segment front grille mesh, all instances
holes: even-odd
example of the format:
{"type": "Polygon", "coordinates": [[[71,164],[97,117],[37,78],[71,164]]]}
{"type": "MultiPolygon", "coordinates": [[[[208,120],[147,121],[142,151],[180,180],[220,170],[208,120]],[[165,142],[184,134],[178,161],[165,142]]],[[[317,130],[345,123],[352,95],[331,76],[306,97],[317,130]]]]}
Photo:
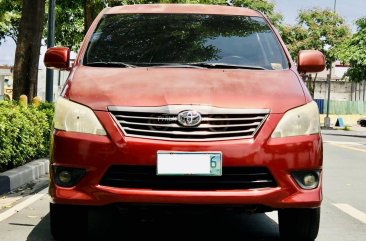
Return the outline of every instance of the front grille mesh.
{"type": "Polygon", "coordinates": [[[160,176],[156,175],[156,166],[145,166],[115,165],[110,167],[100,182],[101,185],[106,186],[124,188],[140,188],[158,190],[229,190],[254,189],[272,187],[276,187],[277,185],[273,177],[267,168],[263,167],[224,167],[222,176],[160,176]]]}
{"type": "Polygon", "coordinates": [[[267,117],[269,110],[226,109],[210,107],[207,108],[191,106],[176,108],[171,108],[171,106],[156,108],[126,107],[128,108],[118,107],[111,107],[109,109],[114,118],[124,132],[126,136],[131,136],[158,139],[187,140],[191,141],[210,140],[221,140],[245,138],[250,138],[254,136],[256,132],[267,117]],[[202,121],[198,126],[192,127],[184,127],[179,124],[177,118],[178,113],[184,110],[196,110],[202,115],[202,121]]]}

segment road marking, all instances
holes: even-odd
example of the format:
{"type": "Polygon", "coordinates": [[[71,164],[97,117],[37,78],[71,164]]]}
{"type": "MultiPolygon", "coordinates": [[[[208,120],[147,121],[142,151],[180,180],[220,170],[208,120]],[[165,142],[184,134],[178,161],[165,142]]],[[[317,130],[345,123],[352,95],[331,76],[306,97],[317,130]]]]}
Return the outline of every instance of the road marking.
{"type": "Polygon", "coordinates": [[[13,197],[4,197],[0,199],[0,211],[5,208],[10,206],[11,208],[11,205],[23,197],[21,196],[15,196],[13,197]]]}
{"type": "Polygon", "coordinates": [[[357,151],[364,152],[366,153],[366,149],[359,149],[361,148],[352,147],[344,145],[332,143],[329,143],[332,145],[343,148],[357,151]]]}
{"type": "Polygon", "coordinates": [[[273,211],[271,212],[266,212],[265,214],[271,219],[278,224],[278,213],[277,211],[273,211]]]}
{"type": "Polygon", "coordinates": [[[341,203],[334,203],[336,204],[332,204],[336,207],[347,214],[360,221],[365,224],[366,224],[366,214],[359,210],[355,208],[350,205],[341,203]]]}
{"type": "Polygon", "coordinates": [[[0,213],[0,222],[1,222],[15,214],[25,208],[38,200],[48,193],[48,188],[45,188],[39,192],[35,194],[34,194],[22,202],[7,210],[2,213],[0,213]]]}
{"type": "Polygon", "coordinates": [[[352,142],[336,141],[324,141],[322,142],[332,144],[347,145],[351,145],[355,146],[366,145],[362,143],[352,142]]]}

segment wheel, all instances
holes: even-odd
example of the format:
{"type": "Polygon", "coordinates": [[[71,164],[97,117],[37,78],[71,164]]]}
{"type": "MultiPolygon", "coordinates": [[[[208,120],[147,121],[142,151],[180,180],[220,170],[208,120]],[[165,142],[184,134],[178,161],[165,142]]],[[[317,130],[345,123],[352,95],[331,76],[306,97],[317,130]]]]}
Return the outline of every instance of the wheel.
{"type": "Polygon", "coordinates": [[[320,221],[320,208],[306,208],[302,209],[285,209],[279,210],[278,214],[279,218],[279,228],[280,232],[281,240],[286,241],[314,241],[318,234],[319,227],[320,221]]]}
{"type": "Polygon", "coordinates": [[[361,120],[360,123],[361,128],[362,127],[366,127],[366,120],[361,120]]]}
{"type": "Polygon", "coordinates": [[[69,205],[63,205],[50,203],[50,227],[52,236],[57,240],[80,240],[87,237],[88,225],[88,212],[87,208],[83,206],[69,205]]]}

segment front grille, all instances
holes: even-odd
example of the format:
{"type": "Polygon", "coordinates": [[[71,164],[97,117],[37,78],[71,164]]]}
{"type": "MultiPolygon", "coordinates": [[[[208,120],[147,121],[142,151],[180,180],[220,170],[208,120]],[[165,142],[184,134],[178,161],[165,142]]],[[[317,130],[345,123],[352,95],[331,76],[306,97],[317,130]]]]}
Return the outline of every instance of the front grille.
{"type": "Polygon", "coordinates": [[[160,176],[156,175],[156,166],[139,166],[115,165],[110,167],[102,179],[100,184],[104,186],[127,188],[138,188],[158,190],[229,190],[254,189],[272,187],[276,187],[277,185],[273,177],[267,168],[263,167],[224,167],[222,176],[160,176]]]}
{"type": "Polygon", "coordinates": [[[252,138],[268,116],[269,110],[265,109],[234,109],[220,108],[208,106],[180,105],[169,105],[171,106],[153,107],[110,107],[108,108],[115,120],[126,136],[140,137],[154,139],[181,140],[191,141],[214,140],[222,140],[246,138],[252,138]],[[178,122],[178,114],[186,110],[193,110],[199,112],[202,117],[201,122],[198,126],[190,127],[181,126],[178,122]]]}

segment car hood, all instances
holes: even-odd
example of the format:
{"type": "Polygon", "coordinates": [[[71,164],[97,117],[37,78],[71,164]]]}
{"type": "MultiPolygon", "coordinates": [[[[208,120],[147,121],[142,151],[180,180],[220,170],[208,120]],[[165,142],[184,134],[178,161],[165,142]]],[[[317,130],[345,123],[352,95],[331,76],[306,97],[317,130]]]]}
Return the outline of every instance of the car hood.
{"type": "Polygon", "coordinates": [[[259,70],[238,70],[175,68],[107,68],[78,66],[71,74],[70,80],[66,88],[66,96],[71,100],[88,106],[95,110],[107,110],[107,106],[158,106],[183,104],[188,105],[194,104],[230,108],[270,109],[272,113],[282,113],[292,108],[305,104],[305,95],[296,74],[290,70],[275,71],[259,70]]]}

